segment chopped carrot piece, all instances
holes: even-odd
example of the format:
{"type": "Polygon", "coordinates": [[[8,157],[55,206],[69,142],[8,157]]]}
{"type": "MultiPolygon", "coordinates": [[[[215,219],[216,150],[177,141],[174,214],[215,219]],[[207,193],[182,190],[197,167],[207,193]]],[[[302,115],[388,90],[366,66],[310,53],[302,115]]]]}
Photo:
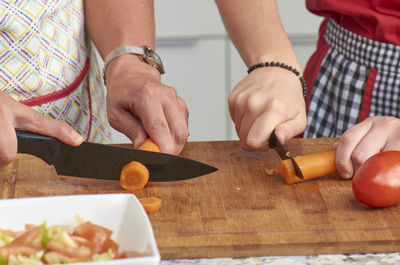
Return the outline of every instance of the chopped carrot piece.
{"type": "Polygon", "coordinates": [[[161,199],[157,197],[143,197],[145,198],[140,198],[139,200],[142,205],[147,213],[153,213],[159,210],[159,209],[161,205],[161,199]]]}
{"type": "MultiPolygon", "coordinates": [[[[120,184],[124,189],[131,190],[139,190],[143,188],[147,184],[149,177],[149,172],[147,168],[141,163],[136,161],[133,161],[123,167],[121,172],[120,179],[120,184]]],[[[160,149],[157,144],[153,142],[151,138],[147,138],[143,144],[139,148],[139,149],[147,151],[160,152],[160,149]]]]}
{"type": "MultiPolygon", "coordinates": [[[[336,172],[336,168],[335,159],[336,150],[332,150],[330,151],[303,156],[297,156],[293,158],[297,163],[303,175],[305,180],[316,178],[328,175],[332,173],[336,172]]],[[[291,184],[304,181],[297,176],[296,177],[295,169],[290,159],[280,161],[280,174],[285,180],[287,184],[291,184]]]]}
{"type": "Polygon", "coordinates": [[[149,172],[147,168],[142,164],[141,163],[136,161],[133,161],[128,164],[124,166],[121,172],[120,179],[120,183],[123,188],[129,190],[139,190],[143,188],[147,183],[149,178],[149,172]]]}

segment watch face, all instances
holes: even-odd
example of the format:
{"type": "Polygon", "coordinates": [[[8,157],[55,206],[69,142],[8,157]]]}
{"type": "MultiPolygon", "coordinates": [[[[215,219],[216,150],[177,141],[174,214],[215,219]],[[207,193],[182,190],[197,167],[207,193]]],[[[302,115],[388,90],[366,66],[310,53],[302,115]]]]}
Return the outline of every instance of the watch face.
{"type": "Polygon", "coordinates": [[[164,72],[164,70],[162,62],[160,57],[152,50],[149,47],[145,46],[144,47],[144,59],[145,59],[147,63],[158,69],[158,70],[162,75],[164,72]]]}

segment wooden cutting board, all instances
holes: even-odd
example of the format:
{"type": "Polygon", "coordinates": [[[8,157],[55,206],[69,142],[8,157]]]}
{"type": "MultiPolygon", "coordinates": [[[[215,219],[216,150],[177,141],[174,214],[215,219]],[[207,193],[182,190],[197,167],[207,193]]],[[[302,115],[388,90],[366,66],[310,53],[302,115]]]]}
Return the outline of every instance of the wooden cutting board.
{"type": "MultiPolygon", "coordinates": [[[[279,158],[274,151],[263,153],[249,153],[242,151],[237,141],[223,141],[219,142],[189,142],[181,155],[207,163],[219,168],[217,172],[191,180],[171,183],[149,183],[145,189],[135,193],[138,197],[155,196],[162,198],[162,208],[150,216],[160,253],[163,259],[264,256],[275,255],[294,255],[350,253],[395,252],[400,251],[400,206],[383,209],[372,209],[357,202],[352,193],[350,181],[342,180],[337,174],[293,185],[287,185],[278,173],[279,158]]],[[[91,180],[57,175],[54,169],[35,157],[20,154],[18,159],[0,172],[0,198],[10,198],[95,193],[118,193],[125,192],[116,181],[91,180]]],[[[321,151],[329,150],[335,139],[331,138],[319,139],[293,139],[286,146],[293,155],[308,154],[321,151]]]]}

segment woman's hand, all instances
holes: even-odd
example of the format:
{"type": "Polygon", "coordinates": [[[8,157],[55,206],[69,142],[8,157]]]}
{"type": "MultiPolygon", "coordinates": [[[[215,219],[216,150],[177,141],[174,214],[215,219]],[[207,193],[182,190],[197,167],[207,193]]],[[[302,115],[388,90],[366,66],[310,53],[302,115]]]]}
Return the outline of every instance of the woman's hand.
{"type": "Polygon", "coordinates": [[[33,132],[57,138],[67,144],[74,145],[80,145],[83,141],[83,137],[67,124],[44,116],[38,112],[16,101],[4,92],[0,92],[0,168],[5,166],[14,160],[17,154],[17,139],[15,129],[19,129],[33,132]]]}
{"type": "Polygon", "coordinates": [[[263,67],[255,70],[248,75],[240,82],[236,86],[229,97],[229,108],[231,117],[233,121],[243,149],[249,151],[268,151],[268,140],[272,131],[274,128],[279,139],[284,142],[295,136],[300,134],[304,131],[306,124],[306,119],[305,106],[301,84],[297,76],[285,69],[273,67],[263,67]]]}
{"type": "Polygon", "coordinates": [[[151,137],[159,146],[162,152],[174,154],[179,154],[182,150],[188,138],[188,111],[184,100],[178,96],[175,89],[161,83],[159,72],[154,68],[141,61],[137,55],[126,54],[117,58],[110,63],[107,69],[107,104],[108,118],[112,127],[121,132],[131,139],[136,148],[142,144],[147,137],[151,137]]]}
{"type": "Polygon", "coordinates": [[[339,142],[335,143],[336,149],[336,163],[338,172],[343,178],[348,179],[352,177],[357,169],[370,157],[375,154],[383,151],[392,150],[400,150],[400,138],[399,134],[400,128],[400,119],[386,116],[374,116],[366,119],[362,122],[349,128],[339,139],[339,142]]]}

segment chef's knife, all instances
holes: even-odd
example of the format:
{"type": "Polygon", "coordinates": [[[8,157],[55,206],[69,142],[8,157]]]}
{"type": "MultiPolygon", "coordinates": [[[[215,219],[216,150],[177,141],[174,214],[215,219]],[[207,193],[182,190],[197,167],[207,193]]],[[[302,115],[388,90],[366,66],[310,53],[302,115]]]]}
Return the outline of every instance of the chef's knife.
{"type": "Polygon", "coordinates": [[[79,146],[70,146],[54,138],[34,133],[24,131],[16,130],[18,141],[18,153],[30,154],[40,158],[50,165],[54,165],[57,173],[61,175],[111,180],[119,180],[122,167],[133,161],[137,161],[146,166],[149,171],[149,182],[161,182],[176,181],[188,179],[211,173],[218,169],[203,163],[182,157],[156,152],[92,143],[84,142],[79,146]]]}
{"type": "Polygon", "coordinates": [[[295,169],[296,175],[303,180],[304,180],[304,177],[297,163],[292,156],[289,151],[286,150],[286,149],[281,142],[280,142],[275,133],[275,130],[273,130],[270,137],[269,142],[269,146],[270,148],[274,148],[282,160],[290,159],[295,169]]]}

